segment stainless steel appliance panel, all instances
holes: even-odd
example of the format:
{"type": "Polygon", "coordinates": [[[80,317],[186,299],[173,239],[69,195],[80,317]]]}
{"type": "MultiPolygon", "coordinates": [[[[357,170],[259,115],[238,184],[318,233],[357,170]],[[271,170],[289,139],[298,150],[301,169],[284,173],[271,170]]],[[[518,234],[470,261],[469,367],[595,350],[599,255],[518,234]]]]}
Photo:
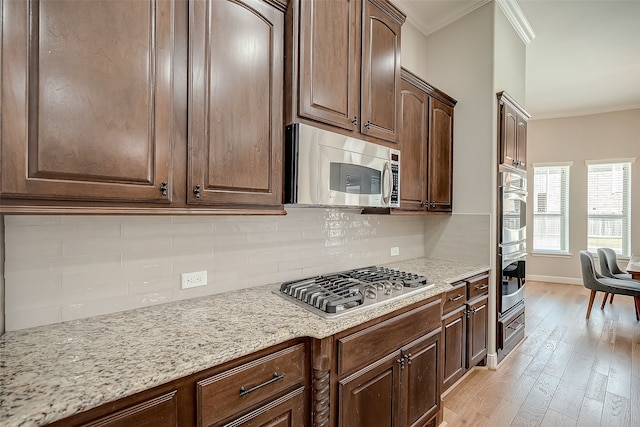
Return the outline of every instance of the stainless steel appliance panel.
{"type": "Polygon", "coordinates": [[[399,207],[400,163],[400,152],[394,149],[327,131],[307,125],[299,123],[287,126],[287,136],[285,158],[285,203],[306,206],[386,207],[399,207]]]}

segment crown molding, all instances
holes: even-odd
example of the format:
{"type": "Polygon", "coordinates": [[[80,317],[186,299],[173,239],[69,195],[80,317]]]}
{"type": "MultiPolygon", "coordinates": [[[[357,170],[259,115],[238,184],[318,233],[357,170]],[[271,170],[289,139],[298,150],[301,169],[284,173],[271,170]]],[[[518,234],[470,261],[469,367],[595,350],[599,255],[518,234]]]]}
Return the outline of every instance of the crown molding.
{"type": "Polygon", "coordinates": [[[516,0],[496,0],[497,4],[506,17],[525,44],[529,44],[535,38],[535,34],[524,13],[518,4],[516,0]]]}
{"type": "Polygon", "coordinates": [[[607,108],[599,108],[584,110],[571,110],[548,114],[534,114],[530,120],[541,120],[558,119],[584,116],[620,112],[630,110],[640,109],[640,104],[633,104],[631,105],[619,106],[607,108]]]}
{"type": "Polygon", "coordinates": [[[493,0],[483,0],[474,2],[468,7],[459,11],[455,14],[444,17],[434,25],[429,27],[423,25],[418,18],[419,14],[414,6],[408,0],[393,0],[393,2],[407,14],[406,20],[419,30],[423,35],[427,36],[445,27],[477,9],[492,1],[493,0]]]}

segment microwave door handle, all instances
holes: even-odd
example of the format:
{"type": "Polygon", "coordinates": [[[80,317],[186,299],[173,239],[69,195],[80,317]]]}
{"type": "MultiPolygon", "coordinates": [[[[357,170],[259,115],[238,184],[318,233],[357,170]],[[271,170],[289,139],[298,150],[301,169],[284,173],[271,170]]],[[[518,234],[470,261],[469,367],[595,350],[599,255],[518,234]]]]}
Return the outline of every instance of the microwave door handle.
{"type": "Polygon", "coordinates": [[[388,206],[390,201],[392,190],[392,186],[391,171],[389,161],[384,164],[382,175],[382,184],[381,189],[384,206],[388,206]]]}

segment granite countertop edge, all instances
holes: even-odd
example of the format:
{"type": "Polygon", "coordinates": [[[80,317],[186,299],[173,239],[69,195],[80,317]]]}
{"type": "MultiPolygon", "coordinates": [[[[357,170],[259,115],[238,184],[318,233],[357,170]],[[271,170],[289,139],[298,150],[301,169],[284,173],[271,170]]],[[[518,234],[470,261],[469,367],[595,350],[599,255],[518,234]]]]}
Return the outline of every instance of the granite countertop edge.
{"type": "Polygon", "coordinates": [[[325,319],[276,294],[280,284],[266,285],[122,312],[6,333],[0,340],[0,422],[4,426],[36,426],[53,422],[101,405],[221,364],[277,344],[301,337],[324,338],[451,289],[451,283],[486,272],[491,266],[475,265],[453,260],[419,258],[386,264],[390,267],[425,275],[436,285],[417,294],[377,307],[332,319],[325,319]]]}

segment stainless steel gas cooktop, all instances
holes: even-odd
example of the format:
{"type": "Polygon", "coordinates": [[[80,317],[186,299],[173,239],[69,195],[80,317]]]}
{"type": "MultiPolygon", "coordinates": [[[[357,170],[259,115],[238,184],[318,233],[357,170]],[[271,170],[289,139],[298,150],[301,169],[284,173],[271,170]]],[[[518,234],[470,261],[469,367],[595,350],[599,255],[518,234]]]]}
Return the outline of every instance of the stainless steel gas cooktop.
{"type": "Polygon", "coordinates": [[[416,294],[434,286],[426,277],[385,267],[371,266],[337,273],[312,277],[283,283],[280,288],[279,294],[324,317],[329,318],[348,313],[352,313],[364,308],[381,305],[390,301],[416,294]]]}

